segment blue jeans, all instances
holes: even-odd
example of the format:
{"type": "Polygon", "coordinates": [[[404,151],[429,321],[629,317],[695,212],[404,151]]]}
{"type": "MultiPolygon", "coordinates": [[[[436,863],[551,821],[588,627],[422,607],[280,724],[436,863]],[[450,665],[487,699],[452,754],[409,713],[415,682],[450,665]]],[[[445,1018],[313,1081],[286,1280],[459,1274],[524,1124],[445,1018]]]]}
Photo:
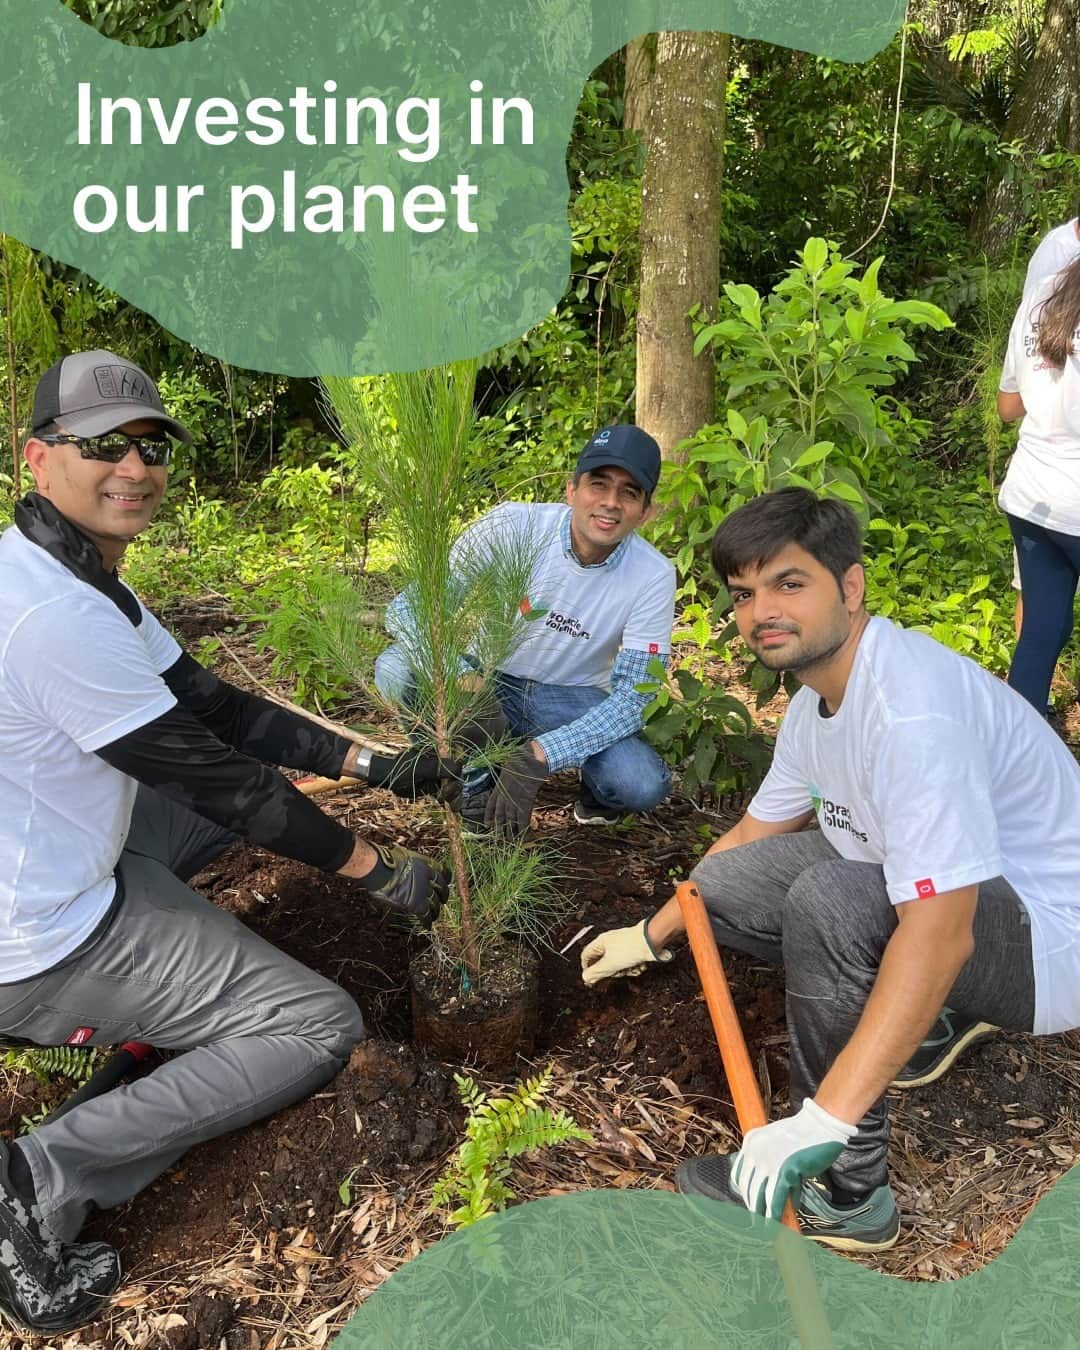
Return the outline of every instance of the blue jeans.
{"type": "MultiPolygon", "coordinates": [[[[637,734],[618,741],[584,761],[580,768],[582,785],[601,805],[628,812],[650,811],[667,797],[670,787],[670,771],[661,757],[637,734]]],[[[603,702],[608,696],[605,690],[592,686],[558,686],[499,673],[493,686],[513,735],[528,740],[567,725],[603,702]]],[[[413,675],[402,649],[395,644],[381,653],[375,663],[375,685],[387,701],[408,705],[413,683],[413,675]]],[[[466,778],[465,796],[488,790],[493,780],[469,773],[466,778]]]]}
{"type": "Polygon", "coordinates": [[[1020,693],[1042,714],[1046,713],[1052,676],[1056,662],[1072,632],[1074,601],[1080,569],[1080,537],[1048,529],[1038,524],[1009,515],[1008,520],[1018,554],[1023,605],[1023,625],[1008,676],[1008,683],[1020,693]]]}

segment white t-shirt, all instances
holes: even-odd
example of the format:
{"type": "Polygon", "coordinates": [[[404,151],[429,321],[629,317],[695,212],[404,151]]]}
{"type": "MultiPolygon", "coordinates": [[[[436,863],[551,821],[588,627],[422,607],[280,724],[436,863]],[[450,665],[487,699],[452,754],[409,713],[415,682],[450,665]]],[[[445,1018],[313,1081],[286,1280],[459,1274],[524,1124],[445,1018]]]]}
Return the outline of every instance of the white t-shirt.
{"type": "Polygon", "coordinates": [[[180,658],[180,647],[145,608],[136,628],[106,596],[76,578],[63,565],[12,527],[0,536],[0,982],[11,983],[45,971],[76,949],[93,931],[107,911],[115,893],[113,873],[129,828],[137,783],[92,753],[168,711],[177,701],[159,676],[180,658]]]}
{"type": "Polygon", "coordinates": [[[1030,916],[1036,995],[1034,1031],[1048,1033],[1080,1026],[1080,765],[1025,699],[976,664],[922,634],[873,617],[861,638],[842,703],[833,717],[821,716],[818,696],[806,687],[796,693],[781,727],[772,766],[748,810],[758,821],[788,821],[813,808],[825,836],[844,858],[881,864],[892,904],[928,897],[1002,875],[1014,888],[1030,916]]]}
{"type": "Polygon", "coordinates": [[[509,675],[559,685],[608,687],[613,666],[620,647],[658,655],[670,653],[675,597],[675,570],[673,564],[636,533],[627,537],[606,564],[582,566],[567,547],[567,505],[509,503],[499,506],[469,527],[454,546],[455,561],[474,549],[483,554],[493,536],[524,541],[538,552],[523,606],[547,612],[525,628],[522,641],[500,668],[509,675]]]}
{"type": "Polygon", "coordinates": [[[1077,234],[1078,219],[1074,219],[1049,231],[1043,238],[1033,253],[1026,272],[1023,295],[1026,300],[1041,284],[1065,267],[1080,251],[1080,238],[1077,234]]]}
{"type": "Polygon", "coordinates": [[[1017,446],[998,496],[999,506],[1010,514],[1063,533],[1080,535],[1080,326],[1074,335],[1074,349],[1061,369],[1051,366],[1039,353],[1037,345],[1039,313],[1054,284],[1052,279],[1043,282],[1020,306],[1011,329],[1000,385],[1002,391],[1020,394],[1026,412],[1020,426],[1017,446]]]}

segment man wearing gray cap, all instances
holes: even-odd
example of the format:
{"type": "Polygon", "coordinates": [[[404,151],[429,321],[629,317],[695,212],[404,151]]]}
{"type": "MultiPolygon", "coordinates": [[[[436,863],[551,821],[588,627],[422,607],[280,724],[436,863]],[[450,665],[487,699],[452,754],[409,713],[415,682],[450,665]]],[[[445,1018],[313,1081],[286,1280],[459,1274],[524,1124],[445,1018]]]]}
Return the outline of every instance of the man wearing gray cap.
{"type": "MultiPolygon", "coordinates": [[[[671,780],[667,766],[639,734],[647,696],[637,692],[652,659],[668,662],[676,592],[674,565],[635,532],[648,520],[662,462],[657,441],[635,425],[614,425],[594,433],[580,455],[563,504],[504,503],[474,522],[455,544],[453,557],[461,566],[494,553],[526,550],[534,559],[522,611],[540,615],[495,676],[498,709],[476,740],[497,739],[508,732],[524,741],[504,763],[496,780],[484,772],[466,773],[462,814],[475,826],[515,836],[527,829],[540,786],[552,772],[578,768],[582,786],[573,813],[579,824],[611,824],[626,813],[650,810],[666,798],[671,780]]],[[[387,610],[388,626],[397,640],[376,661],[375,682],[386,699],[408,706],[422,655],[413,640],[408,590],[395,598],[387,610]]]]}
{"type": "Polygon", "coordinates": [[[94,1317],[120,1278],[118,1256],[107,1244],[75,1242],[89,1209],[128,1200],[195,1144],[267,1115],[325,1084],[365,1032],[360,1012],[345,991],[292,960],[187,888],[184,881],[239,837],[310,865],[347,876],[382,904],[430,923],[446,896],[446,872],[417,854],[370,845],[325,814],[271,766],[283,765],[332,776],[351,774],[408,796],[435,789],[456,768],[419,751],[381,757],[280,707],[223,683],[188,656],[116,575],[126,545],[148,525],[163,495],[172,439],[190,442],[188,430],[166,413],[153,381],[134,363],[102,350],[61,359],[39,381],[25,454],[37,487],[17,505],[15,526],[0,536],[0,1036],[41,1045],[111,1045],[132,1037],[178,1053],[149,1076],[84,1103],[0,1151],[0,1311],[32,1332],[55,1333],[94,1317]]]}

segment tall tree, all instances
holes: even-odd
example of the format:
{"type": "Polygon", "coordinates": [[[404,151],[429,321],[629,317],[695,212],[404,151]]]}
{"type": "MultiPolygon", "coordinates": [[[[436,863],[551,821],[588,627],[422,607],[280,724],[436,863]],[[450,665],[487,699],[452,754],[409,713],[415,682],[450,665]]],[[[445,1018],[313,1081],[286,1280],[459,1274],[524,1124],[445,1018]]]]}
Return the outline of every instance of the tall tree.
{"type": "MultiPolygon", "coordinates": [[[[1023,145],[1022,163],[1027,163],[1053,145],[1071,100],[1078,73],[1077,47],[1080,42],[1080,3],[1076,0],[1046,0],[1043,25],[1034,54],[1015,92],[1006,122],[1004,138],[1023,145]]],[[[972,238],[991,256],[1003,248],[1022,221],[1024,207],[1020,185],[1010,163],[998,178],[992,180],[972,224],[972,238]]]]}
{"type": "Polygon", "coordinates": [[[640,292],[637,319],[636,421],[657,439],[666,457],[679,442],[713,419],[715,407],[715,366],[709,353],[695,358],[688,311],[695,305],[713,307],[719,291],[719,232],[727,76],[731,38],[724,33],[662,32],[629,45],[626,103],[632,128],[641,134],[645,152],[642,192],[640,292]]]}

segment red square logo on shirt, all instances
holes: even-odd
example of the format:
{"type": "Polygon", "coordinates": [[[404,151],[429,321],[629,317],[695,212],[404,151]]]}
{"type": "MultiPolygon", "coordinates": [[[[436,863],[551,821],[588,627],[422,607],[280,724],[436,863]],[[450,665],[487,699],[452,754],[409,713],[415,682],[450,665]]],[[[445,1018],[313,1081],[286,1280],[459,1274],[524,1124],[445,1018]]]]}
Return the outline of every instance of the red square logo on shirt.
{"type": "Polygon", "coordinates": [[[654,643],[650,643],[648,649],[649,654],[654,655],[658,654],[659,650],[658,644],[654,643]]]}
{"type": "Polygon", "coordinates": [[[926,898],[936,896],[937,892],[933,882],[931,878],[925,878],[914,882],[918,898],[926,898]]]}
{"type": "Polygon", "coordinates": [[[94,1033],[94,1028],[87,1026],[80,1026],[74,1030],[65,1043],[74,1046],[80,1046],[86,1044],[91,1038],[94,1033]]]}

